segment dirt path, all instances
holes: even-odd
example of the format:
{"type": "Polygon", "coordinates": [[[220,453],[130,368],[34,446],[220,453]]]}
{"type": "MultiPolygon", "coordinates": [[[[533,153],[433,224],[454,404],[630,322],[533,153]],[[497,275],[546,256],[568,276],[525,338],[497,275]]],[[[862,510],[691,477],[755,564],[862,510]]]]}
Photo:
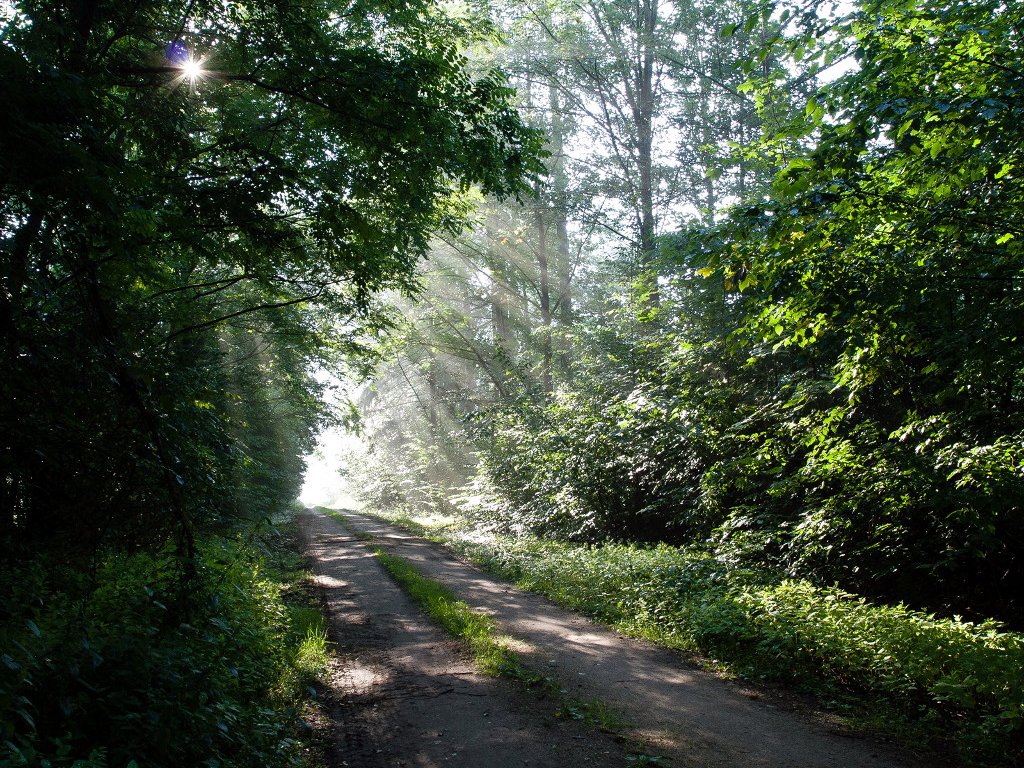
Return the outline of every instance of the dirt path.
{"type": "Polygon", "coordinates": [[[545,701],[507,681],[480,676],[459,648],[432,625],[386,574],[367,548],[340,524],[319,513],[306,513],[300,521],[303,538],[326,603],[331,636],[339,652],[326,702],[338,730],[331,767],[373,768],[458,766],[469,768],[545,768],[622,767],[628,765],[628,752],[612,736],[584,729],[579,724],[554,718],[555,702],[545,701]]]}
{"type": "MultiPolygon", "coordinates": [[[[779,709],[708,673],[691,668],[675,653],[621,636],[533,594],[523,592],[459,560],[442,548],[372,518],[345,512],[346,522],[354,531],[372,535],[383,549],[410,560],[427,576],[443,583],[470,605],[491,615],[503,631],[524,642],[520,652],[528,666],[554,676],[574,695],[606,701],[624,717],[630,739],[648,746],[642,751],[670,758],[672,766],[719,768],[907,768],[916,765],[864,740],[838,733],[806,717],[779,709]]],[[[472,675],[470,666],[423,618],[369,557],[367,548],[327,516],[313,512],[304,519],[310,548],[347,652],[349,685],[343,686],[341,719],[361,739],[380,743],[384,762],[347,762],[351,765],[428,766],[445,764],[484,768],[529,765],[629,765],[625,750],[606,735],[592,730],[574,732],[570,724],[552,722],[553,705],[508,684],[472,675]],[[443,731],[439,746],[428,735],[443,731]],[[345,721],[356,710],[355,721],[345,721]]]]}

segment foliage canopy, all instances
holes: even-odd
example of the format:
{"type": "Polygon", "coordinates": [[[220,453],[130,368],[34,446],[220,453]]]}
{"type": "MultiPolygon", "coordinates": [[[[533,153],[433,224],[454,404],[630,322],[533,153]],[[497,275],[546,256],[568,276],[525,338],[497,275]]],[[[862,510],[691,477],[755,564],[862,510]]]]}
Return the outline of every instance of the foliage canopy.
{"type": "Polygon", "coordinates": [[[190,3],[140,2],[36,3],[13,3],[0,30],[0,74],[7,85],[0,124],[3,260],[1,307],[5,375],[2,390],[3,531],[41,540],[60,538],[88,549],[102,542],[160,543],[161,531],[177,530],[187,550],[193,519],[211,520],[246,505],[248,514],[266,514],[266,505],[238,504],[234,489],[274,488],[269,501],[293,496],[302,454],[323,414],[309,361],[354,349],[375,290],[415,288],[414,266],[427,249],[429,231],[458,228],[466,209],[459,192],[474,184],[498,196],[518,192],[536,166],[539,137],[524,127],[508,100],[510,91],[496,71],[472,77],[460,49],[483,35],[470,19],[448,16],[430,3],[325,2],[190,3]],[[182,47],[203,66],[197,78],[186,78],[178,65],[182,47]]]}

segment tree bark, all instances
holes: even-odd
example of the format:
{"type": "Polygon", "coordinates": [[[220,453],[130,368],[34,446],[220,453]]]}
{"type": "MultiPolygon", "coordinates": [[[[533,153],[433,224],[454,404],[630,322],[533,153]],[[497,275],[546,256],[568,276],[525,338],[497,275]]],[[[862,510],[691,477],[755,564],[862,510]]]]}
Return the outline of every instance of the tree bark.
{"type": "Polygon", "coordinates": [[[656,276],[650,274],[654,266],[656,222],[654,213],[653,122],[655,104],[654,93],[654,38],[658,15],[657,0],[644,0],[640,3],[639,46],[639,59],[637,64],[634,102],[632,108],[637,135],[637,152],[639,183],[639,228],[640,268],[653,282],[648,287],[648,299],[653,306],[661,303],[656,276]]]}
{"type": "Polygon", "coordinates": [[[553,208],[555,236],[557,246],[557,259],[555,269],[557,281],[557,299],[555,305],[561,325],[570,326],[573,322],[573,302],[571,288],[573,269],[568,232],[568,180],[565,167],[564,146],[565,127],[557,81],[552,76],[549,80],[549,101],[551,116],[550,137],[553,162],[551,171],[554,202],[553,208]]]}

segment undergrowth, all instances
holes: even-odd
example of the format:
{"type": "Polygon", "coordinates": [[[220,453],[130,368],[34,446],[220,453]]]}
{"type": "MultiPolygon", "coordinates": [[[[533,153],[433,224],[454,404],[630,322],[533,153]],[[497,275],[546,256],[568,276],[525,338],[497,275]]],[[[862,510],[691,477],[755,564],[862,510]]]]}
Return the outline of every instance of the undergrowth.
{"type": "Polygon", "coordinates": [[[93,575],[84,575],[40,558],[0,574],[5,593],[0,605],[0,766],[6,768],[70,766],[74,768],[204,766],[209,768],[294,767],[306,764],[304,739],[309,730],[302,718],[311,694],[310,684],[326,663],[326,636],[322,617],[300,587],[303,577],[298,558],[280,534],[209,537],[200,542],[195,575],[188,577],[172,553],[107,554],[97,558],[93,575]]]}
{"type": "Polygon", "coordinates": [[[536,539],[483,536],[456,523],[412,519],[398,515],[379,515],[448,545],[496,573],[632,634],[675,648],[700,653],[724,669],[751,680],[791,682],[817,693],[882,706],[889,730],[898,731],[901,725],[917,735],[941,734],[952,739],[965,763],[977,765],[1017,765],[1024,756],[1024,635],[1005,632],[994,621],[976,624],[954,619],[943,619],[901,606],[878,606],[843,591],[736,567],[697,550],[664,546],[614,545],[589,546],[536,539]]]}

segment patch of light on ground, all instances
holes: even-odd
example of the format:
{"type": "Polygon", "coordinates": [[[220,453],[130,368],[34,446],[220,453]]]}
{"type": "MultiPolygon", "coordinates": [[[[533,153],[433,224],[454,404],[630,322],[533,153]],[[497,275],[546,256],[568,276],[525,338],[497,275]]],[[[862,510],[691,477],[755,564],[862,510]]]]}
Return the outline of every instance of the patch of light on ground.
{"type": "Polygon", "coordinates": [[[335,508],[358,509],[360,505],[349,482],[342,474],[349,456],[359,440],[341,429],[326,431],[320,435],[317,450],[306,458],[307,466],[302,489],[299,496],[299,501],[308,506],[323,506],[335,508]]]}

